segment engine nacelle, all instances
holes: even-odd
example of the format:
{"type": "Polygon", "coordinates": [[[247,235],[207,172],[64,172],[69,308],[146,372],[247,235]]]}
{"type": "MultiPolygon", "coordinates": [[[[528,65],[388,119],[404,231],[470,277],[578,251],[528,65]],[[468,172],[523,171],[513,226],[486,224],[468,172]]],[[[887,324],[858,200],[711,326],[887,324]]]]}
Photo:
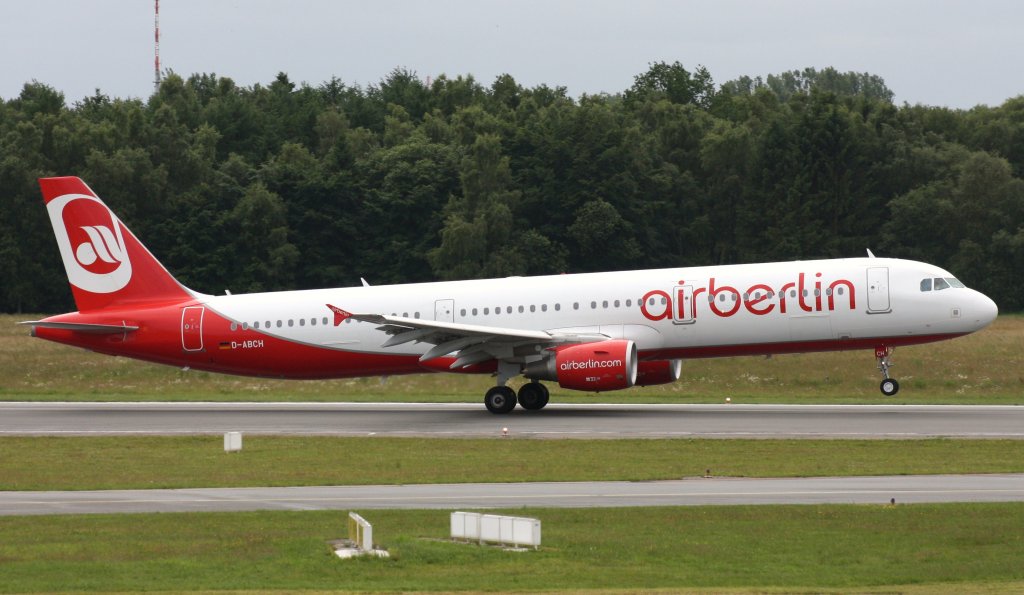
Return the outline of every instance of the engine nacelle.
{"type": "Polygon", "coordinates": [[[669,360],[639,361],[638,366],[636,385],[641,386],[647,386],[672,383],[680,379],[682,359],[669,360]]]}
{"type": "Polygon", "coordinates": [[[560,386],[567,389],[598,392],[623,389],[631,387],[636,383],[638,366],[636,344],[629,340],[610,340],[601,342],[573,345],[558,349],[555,356],[546,360],[529,364],[524,368],[524,375],[529,378],[557,381],[560,386]]]}

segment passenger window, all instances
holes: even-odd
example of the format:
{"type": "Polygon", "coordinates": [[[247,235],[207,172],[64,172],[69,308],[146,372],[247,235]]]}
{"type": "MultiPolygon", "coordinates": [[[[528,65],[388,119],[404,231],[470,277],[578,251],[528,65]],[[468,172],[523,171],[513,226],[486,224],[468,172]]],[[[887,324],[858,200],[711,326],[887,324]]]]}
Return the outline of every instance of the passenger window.
{"type": "Polygon", "coordinates": [[[592,309],[596,309],[597,307],[597,303],[596,301],[592,301],[591,303],[591,307],[592,309]]]}
{"type": "Polygon", "coordinates": [[[489,307],[485,307],[483,310],[483,314],[485,315],[489,315],[490,311],[489,307]]]}
{"type": "Polygon", "coordinates": [[[619,300],[615,300],[613,305],[614,305],[615,308],[619,308],[620,306],[620,302],[619,300]]]}
{"type": "Polygon", "coordinates": [[[558,303],[557,302],[554,306],[555,311],[560,311],[560,304],[558,303]]]}
{"type": "Polygon", "coordinates": [[[280,328],[283,326],[282,320],[278,320],[276,321],[276,325],[279,329],[280,328]]]}
{"type": "Polygon", "coordinates": [[[506,308],[506,312],[507,314],[511,314],[513,310],[511,306],[507,306],[506,308]]]}
{"type": "Polygon", "coordinates": [[[933,282],[933,286],[935,291],[937,291],[949,288],[951,286],[942,278],[935,278],[933,282]]]}
{"type": "Polygon", "coordinates": [[[236,331],[238,327],[237,323],[232,322],[230,326],[230,330],[232,331],[236,331]]]}
{"type": "MultiPolygon", "coordinates": [[[[322,323],[325,327],[328,323],[328,319],[327,317],[323,317],[322,319],[322,323]]],[[[351,319],[346,319],[346,322],[350,320],[351,319]]]]}
{"type": "Polygon", "coordinates": [[[299,325],[301,326],[305,326],[305,319],[299,319],[299,325]]]}
{"type": "Polygon", "coordinates": [[[467,312],[466,309],[461,309],[460,312],[460,316],[465,317],[467,312]]]}
{"type": "Polygon", "coordinates": [[[610,303],[606,300],[605,299],[602,303],[602,307],[606,309],[608,308],[609,304],[610,303]]]}
{"type": "Polygon", "coordinates": [[[541,307],[542,312],[546,312],[548,308],[549,307],[545,304],[542,304],[541,307]]]}
{"type": "Polygon", "coordinates": [[[243,331],[248,330],[248,324],[247,322],[243,322],[241,326],[241,327],[243,331]]]}
{"type": "Polygon", "coordinates": [[[928,292],[932,290],[932,278],[926,278],[921,281],[920,286],[920,291],[924,292],[928,292]]]}
{"type": "Polygon", "coordinates": [[[255,321],[253,324],[253,329],[258,329],[260,328],[260,324],[259,321],[255,321]]]}
{"type": "Polygon", "coordinates": [[[289,327],[293,327],[294,325],[294,321],[293,319],[289,319],[288,321],[288,325],[289,327]]]}
{"type": "Polygon", "coordinates": [[[472,314],[473,316],[477,316],[478,314],[478,310],[477,308],[473,308],[472,310],[472,314]]]}
{"type": "Polygon", "coordinates": [[[631,299],[627,299],[625,303],[625,305],[627,308],[631,307],[632,300],[631,299]]]}
{"type": "Polygon", "coordinates": [[[524,311],[524,306],[520,305],[519,307],[518,305],[518,311],[519,313],[523,313],[524,311]]]}
{"type": "Polygon", "coordinates": [[[576,310],[580,309],[579,308],[579,303],[577,302],[576,301],[573,305],[573,309],[576,310]]]}

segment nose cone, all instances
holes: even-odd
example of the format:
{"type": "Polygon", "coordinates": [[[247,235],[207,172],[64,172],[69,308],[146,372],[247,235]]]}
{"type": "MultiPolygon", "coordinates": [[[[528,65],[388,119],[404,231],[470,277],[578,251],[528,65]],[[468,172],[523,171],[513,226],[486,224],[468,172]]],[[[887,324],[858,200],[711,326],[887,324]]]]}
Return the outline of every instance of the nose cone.
{"type": "Polygon", "coordinates": [[[998,314],[998,308],[994,301],[979,292],[975,292],[975,299],[973,302],[970,314],[976,325],[976,330],[979,330],[989,325],[994,321],[998,314]]]}

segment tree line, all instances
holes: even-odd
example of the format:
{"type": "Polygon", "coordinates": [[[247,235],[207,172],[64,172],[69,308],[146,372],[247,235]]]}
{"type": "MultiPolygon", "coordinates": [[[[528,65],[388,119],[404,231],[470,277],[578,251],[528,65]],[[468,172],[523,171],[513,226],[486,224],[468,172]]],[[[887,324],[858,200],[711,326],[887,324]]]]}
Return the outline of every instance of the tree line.
{"type": "Polygon", "coordinates": [[[715,84],[706,68],[655,62],[622,93],[570,97],[564,87],[524,87],[505,74],[486,86],[470,76],[439,77],[428,84],[408,69],[395,69],[375,85],[348,85],[336,77],[317,86],[294,83],[282,72],[271,83],[242,87],[217,74],[169,75],[146,100],[95,94],[69,105],[61,92],[34,80],[0,109],[0,311],[52,312],[74,308],[36,180],[49,175],[78,175],[87,181],[181,282],[199,291],[215,293],[357,285],[361,276],[374,284],[468,278],[858,256],[870,248],[875,254],[922,260],[947,268],[968,284],[992,296],[1004,311],[1024,309],[1018,276],[1024,269],[1024,96],[968,110],[893,104],[893,94],[878,75],[809,69],[715,84]]]}

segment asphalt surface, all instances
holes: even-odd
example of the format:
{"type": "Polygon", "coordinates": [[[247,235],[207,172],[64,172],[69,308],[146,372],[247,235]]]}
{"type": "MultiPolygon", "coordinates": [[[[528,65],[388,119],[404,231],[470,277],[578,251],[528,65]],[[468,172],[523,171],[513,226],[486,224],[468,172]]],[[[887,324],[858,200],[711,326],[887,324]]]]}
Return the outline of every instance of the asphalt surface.
{"type": "Polygon", "coordinates": [[[758,504],[815,504],[832,503],[889,504],[893,498],[897,504],[939,502],[1024,501],[1024,474],[962,475],[769,479],[697,479],[649,482],[598,482],[316,487],[40,492],[0,492],[0,515],[287,510],[381,509],[385,508],[430,509],[549,507],[613,507],[758,504]]]}
{"type": "Polygon", "coordinates": [[[480,404],[322,403],[34,403],[0,402],[0,435],[189,434],[215,434],[232,431],[261,434],[291,434],[364,436],[499,437],[506,428],[512,437],[641,438],[670,437],[751,438],[909,438],[944,437],[1024,439],[1024,406],[796,405],[729,405],[553,404],[538,413],[518,409],[509,415],[492,415],[480,404]]]}

